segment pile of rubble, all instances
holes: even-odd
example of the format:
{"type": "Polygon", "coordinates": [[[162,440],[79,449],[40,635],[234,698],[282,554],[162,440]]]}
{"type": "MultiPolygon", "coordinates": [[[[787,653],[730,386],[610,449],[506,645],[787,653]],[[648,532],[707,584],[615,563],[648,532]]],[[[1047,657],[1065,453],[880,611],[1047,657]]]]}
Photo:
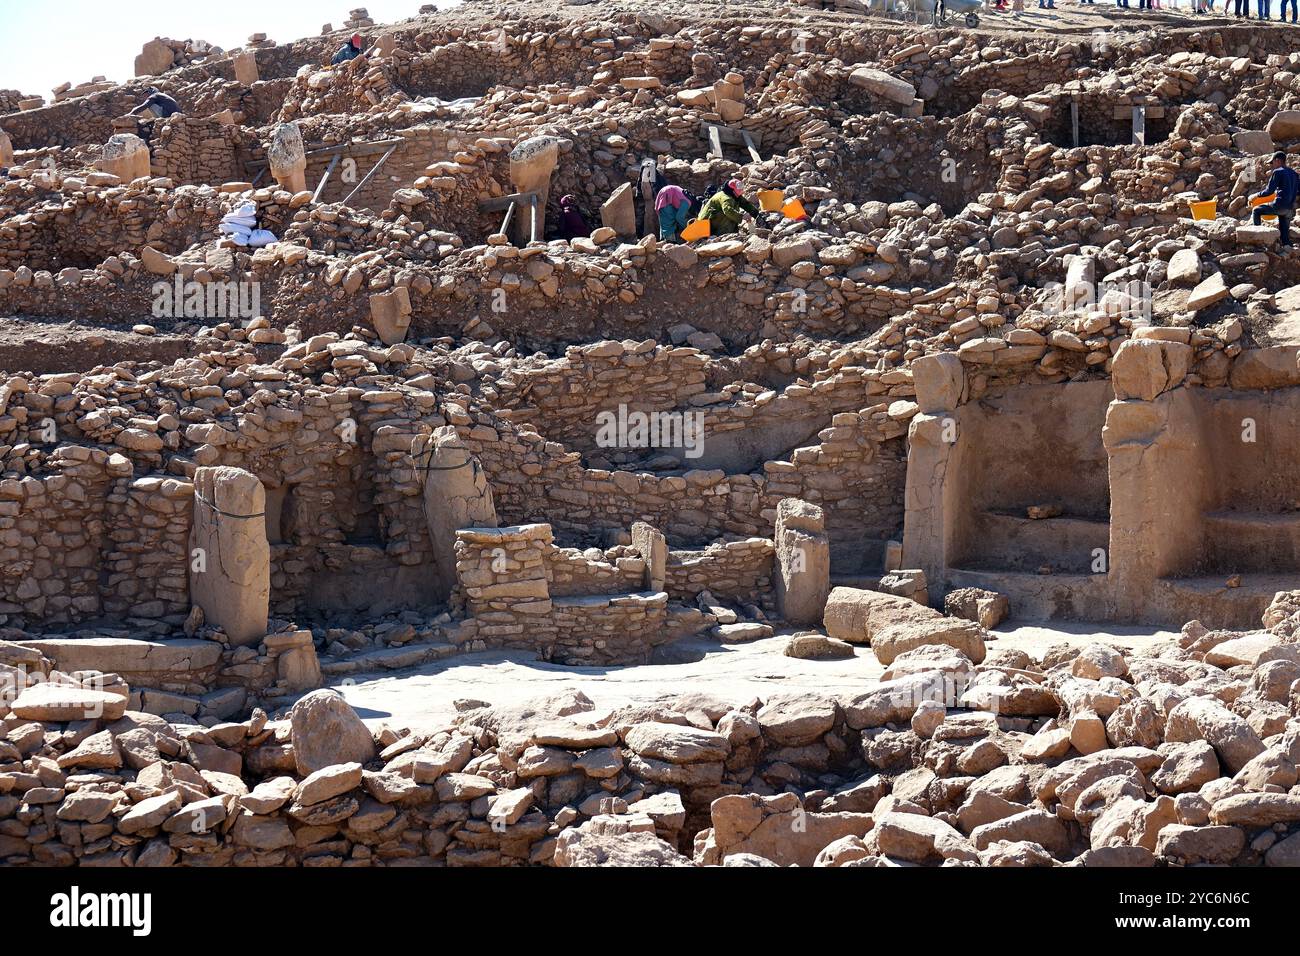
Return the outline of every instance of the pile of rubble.
{"type": "MultiPolygon", "coordinates": [[[[1053,647],[1038,661],[1020,652],[969,655],[948,643],[914,647],[893,657],[880,685],[845,699],[785,695],[736,703],[691,695],[599,712],[579,693],[508,708],[461,700],[453,724],[432,733],[384,725],[372,731],[333,690],[309,692],[276,721],[260,710],[239,722],[169,721],[126,708],[128,689],[114,675],[51,672],[0,697],[0,862],[99,865],[631,865],[824,866],[973,865],[1000,866],[1300,865],[1300,798],[1295,793],[1300,732],[1293,715],[1300,695],[1300,591],[1278,595],[1257,632],[1208,631],[1195,622],[1158,655],[1124,653],[1104,644],[1053,647]]],[[[6,676],[49,665],[18,644],[0,644],[6,676]]],[[[894,624],[871,628],[874,646],[894,624]]]]}

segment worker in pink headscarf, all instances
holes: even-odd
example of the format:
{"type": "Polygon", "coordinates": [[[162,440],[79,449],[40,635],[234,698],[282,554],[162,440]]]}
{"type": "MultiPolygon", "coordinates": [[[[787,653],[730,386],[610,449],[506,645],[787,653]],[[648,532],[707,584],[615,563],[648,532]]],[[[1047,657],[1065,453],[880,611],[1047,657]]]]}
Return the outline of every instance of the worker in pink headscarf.
{"type": "Polygon", "coordinates": [[[655,198],[655,207],[658,215],[659,227],[659,238],[664,241],[679,242],[679,233],[688,223],[691,201],[681,187],[674,185],[667,185],[660,190],[655,198]]]}
{"type": "Polygon", "coordinates": [[[591,233],[591,228],[578,207],[576,198],[572,195],[566,195],[561,198],[559,203],[561,212],[559,231],[560,238],[567,240],[587,236],[591,233]]]}

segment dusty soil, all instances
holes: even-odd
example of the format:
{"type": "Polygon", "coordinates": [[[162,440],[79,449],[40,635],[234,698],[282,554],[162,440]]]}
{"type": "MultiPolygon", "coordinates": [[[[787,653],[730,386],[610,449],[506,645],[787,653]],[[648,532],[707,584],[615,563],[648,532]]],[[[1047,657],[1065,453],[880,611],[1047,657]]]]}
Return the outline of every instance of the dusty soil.
{"type": "Polygon", "coordinates": [[[114,328],[81,321],[62,321],[45,318],[0,317],[0,367],[10,372],[26,371],[43,374],[90,370],[99,365],[109,365],[126,360],[171,362],[191,354],[196,344],[192,336],[161,333],[147,336],[131,332],[130,327],[114,328]]]}
{"type": "MultiPolygon", "coordinates": [[[[525,652],[496,651],[462,655],[409,671],[353,676],[329,685],[340,691],[364,719],[433,730],[456,714],[455,699],[476,699],[496,705],[515,704],[569,690],[581,690],[602,710],[632,702],[674,697],[686,693],[704,693],[735,702],[791,691],[835,696],[857,694],[879,680],[884,669],[867,646],[859,648],[853,659],[815,661],[792,658],[781,654],[788,636],[779,635],[745,644],[723,645],[707,638],[679,642],[671,647],[683,657],[699,655],[693,662],[616,667],[574,667],[544,662],[525,652]]],[[[1177,633],[1147,628],[1116,628],[1095,632],[1092,624],[1047,626],[1007,623],[990,633],[989,650],[1017,648],[1039,658],[1051,644],[1105,642],[1121,650],[1145,650],[1178,637],[1177,633]]]]}

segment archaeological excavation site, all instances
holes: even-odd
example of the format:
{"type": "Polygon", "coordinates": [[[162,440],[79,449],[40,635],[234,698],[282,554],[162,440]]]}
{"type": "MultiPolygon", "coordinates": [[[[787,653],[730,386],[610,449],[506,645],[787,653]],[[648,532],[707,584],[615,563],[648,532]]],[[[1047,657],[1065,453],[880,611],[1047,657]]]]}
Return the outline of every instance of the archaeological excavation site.
{"type": "Polygon", "coordinates": [[[53,93],[0,89],[0,865],[10,867],[448,867],[1263,868],[1300,866],[1300,256],[1289,242],[1300,157],[1300,29],[1209,14],[1087,6],[1025,21],[985,6],[978,25],[849,0],[544,0],[411,6],[397,21],[313,3],[298,39],[239,23],[239,46],[161,35],[140,12],[117,76],[71,60],[53,93]]]}

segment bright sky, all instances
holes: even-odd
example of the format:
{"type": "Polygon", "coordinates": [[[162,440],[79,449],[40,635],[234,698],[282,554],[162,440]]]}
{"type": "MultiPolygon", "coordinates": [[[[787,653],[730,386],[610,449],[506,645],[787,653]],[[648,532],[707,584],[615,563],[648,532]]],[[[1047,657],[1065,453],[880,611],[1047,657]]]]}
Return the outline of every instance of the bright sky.
{"type": "MultiPolygon", "coordinates": [[[[377,25],[414,17],[426,0],[255,0],[216,0],[204,3],[177,2],[115,3],[102,0],[56,0],[48,5],[30,0],[0,0],[0,30],[5,38],[4,52],[0,59],[0,89],[14,89],[51,98],[52,88],[68,80],[75,85],[99,75],[120,83],[134,76],[134,59],[145,42],[157,36],[179,39],[202,39],[227,49],[244,44],[251,33],[262,32],[280,44],[317,35],[326,22],[341,30],[350,10],[364,6],[377,25]]],[[[436,0],[439,7],[454,6],[456,0],[436,0]]]]}

